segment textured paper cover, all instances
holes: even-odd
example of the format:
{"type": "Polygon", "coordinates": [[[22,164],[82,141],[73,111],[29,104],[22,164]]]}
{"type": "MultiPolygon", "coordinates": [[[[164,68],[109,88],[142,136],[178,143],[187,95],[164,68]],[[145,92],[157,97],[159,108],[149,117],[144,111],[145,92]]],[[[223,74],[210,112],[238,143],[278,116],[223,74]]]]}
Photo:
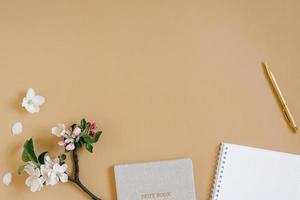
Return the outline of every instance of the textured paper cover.
{"type": "Polygon", "coordinates": [[[195,200],[195,191],[194,184],[193,167],[191,159],[178,159],[180,160],[161,161],[144,163],[120,165],[114,166],[118,200],[195,200]]]}

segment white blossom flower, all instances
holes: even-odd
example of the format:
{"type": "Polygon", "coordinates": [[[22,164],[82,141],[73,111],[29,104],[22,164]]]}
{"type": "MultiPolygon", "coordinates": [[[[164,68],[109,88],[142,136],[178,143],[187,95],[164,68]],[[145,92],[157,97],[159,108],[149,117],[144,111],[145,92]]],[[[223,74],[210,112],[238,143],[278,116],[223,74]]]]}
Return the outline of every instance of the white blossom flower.
{"type": "Polygon", "coordinates": [[[40,191],[43,187],[43,185],[46,179],[44,176],[41,176],[41,173],[39,168],[35,166],[32,162],[30,162],[25,166],[25,170],[29,175],[30,176],[26,179],[25,184],[29,187],[30,187],[31,192],[35,192],[40,191]]]}
{"type": "Polygon", "coordinates": [[[57,184],[60,180],[63,184],[64,183],[68,181],[68,175],[66,174],[67,166],[66,164],[60,165],[59,163],[59,159],[57,158],[56,157],[53,161],[47,153],[44,158],[45,164],[41,165],[41,172],[44,177],[46,177],[46,185],[50,185],[53,186],[57,184]]]}
{"type": "Polygon", "coordinates": [[[12,173],[8,172],[4,174],[3,179],[3,184],[8,186],[12,181],[12,173]]]}
{"type": "Polygon", "coordinates": [[[23,126],[21,122],[17,122],[15,123],[14,123],[11,130],[12,130],[12,134],[15,135],[20,135],[21,134],[23,130],[23,126]]]}
{"type": "Polygon", "coordinates": [[[75,149],[75,146],[73,142],[71,143],[70,143],[66,146],[66,150],[69,151],[71,151],[75,149]]]}
{"type": "Polygon", "coordinates": [[[65,164],[61,165],[57,163],[55,163],[52,169],[48,175],[46,182],[47,185],[51,185],[53,186],[57,184],[60,180],[63,183],[68,182],[68,175],[65,173],[67,169],[67,165],[65,164]]]}
{"type": "Polygon", "coordinates": [[[45,98],[41,96],[35,94],[35,93],[34,89],[30,88],[29,88],[27,92],[26,97],[24,97],[22,103],[22,107],[25,107],[26,110],[31,113],[35,113],[40,111],[40,106],[45,103],[45,98]]]}
{"type": "Polygon", "coordinates": [[[44,158],[44,162],[47,167],[53,168],[54,164],[61,162],[60,161],[58,157],[54,158],[56,159],[50,159],[52,158],[48,155],[50,154],[46,154],[44,158]]]}
{"type": "Polygon", "coordinates": [[[65,135],[67,131],[66,128],[67,127],[63,124],[62,123],[58,124],[55,128],[54,126],[51,130],[52,134],[58,136],[56,137],[61,137],[65,135]]]}
{"type": "Polygon", "coordinates": [[[72,137],[69,137],[65,138],[65,143],[70,144],[68,143],[73,143],[75,139],[72,137]]]}

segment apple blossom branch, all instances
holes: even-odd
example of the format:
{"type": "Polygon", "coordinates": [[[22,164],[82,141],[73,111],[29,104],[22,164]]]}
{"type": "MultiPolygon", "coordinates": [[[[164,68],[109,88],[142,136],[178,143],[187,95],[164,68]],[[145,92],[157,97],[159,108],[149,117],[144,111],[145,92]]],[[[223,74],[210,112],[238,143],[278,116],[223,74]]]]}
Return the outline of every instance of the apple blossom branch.
{"type": "Polygon", "coordinates": [[[25,162],[18,170],[19,174],[25,172],[29,175],[25,182],[32,192],[40,191],[45,186],[53,186],[60,182],[65,183],[69,181],[75,184],[93,200],[102,200],[92,193],[80,180],[80,174],[78,154],[78,150],[83,147],[89,152],[93,154],[93,146],[99,139],[102,132],[96,130],[96,123],[87,122],[83,118],[79,124],[74,124],[67,128],[64,124],[59,124],[51,130],[52,134],[62,139],[57,143],[64,148],[64,153],[52,159],[47,151],[43,152],[38,155],[36,154],[32,138],[25,142],[22,155],[22,161],[25,162]],[[73,160],[74,168],[73,177],[69,176],[67,172],[68,167],[65,161],[67,157],[65,153],[70,153],[73,160]]]}

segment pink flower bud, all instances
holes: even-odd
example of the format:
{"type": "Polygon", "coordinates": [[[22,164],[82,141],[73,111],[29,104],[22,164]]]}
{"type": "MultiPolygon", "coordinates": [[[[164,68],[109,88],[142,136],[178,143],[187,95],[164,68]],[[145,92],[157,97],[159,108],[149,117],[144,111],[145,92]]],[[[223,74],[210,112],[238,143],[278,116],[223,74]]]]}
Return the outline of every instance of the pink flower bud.
{"type": "Polygon", "coordinates": [[[76,137],[80,135],[81,133],[81,129],[78,127],[77,127],[73,130],[72,135],[76,137]]]}
{"type": "Polygon", "coordinates": [[[89,135],[94,136],[95,135],[95,131],[94,130],[90,130],[89,133],[89,135]]]}
{"type": "Polygon", "coordinates": [[[93,122],[90,127],[92,129],[96,129],[96,124],[97,123],[93,122]]]}
{"type": "Polygon", "coordinates": [[[61,146],[65,147],[66,143],[64,141],[60,141],[59,140],[58,145],[61,146]]]}

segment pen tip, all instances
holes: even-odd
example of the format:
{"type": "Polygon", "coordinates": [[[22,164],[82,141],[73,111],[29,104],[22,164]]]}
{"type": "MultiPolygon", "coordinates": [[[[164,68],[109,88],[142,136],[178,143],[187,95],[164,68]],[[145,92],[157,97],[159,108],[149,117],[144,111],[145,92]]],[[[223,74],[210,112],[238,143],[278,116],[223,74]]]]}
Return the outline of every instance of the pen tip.
{"type": "Polygon", "coordinates": [[[262,65],[268,72],[269,68],[269,67],[267,63],[266,62],[262,62],[262,65]]]}

